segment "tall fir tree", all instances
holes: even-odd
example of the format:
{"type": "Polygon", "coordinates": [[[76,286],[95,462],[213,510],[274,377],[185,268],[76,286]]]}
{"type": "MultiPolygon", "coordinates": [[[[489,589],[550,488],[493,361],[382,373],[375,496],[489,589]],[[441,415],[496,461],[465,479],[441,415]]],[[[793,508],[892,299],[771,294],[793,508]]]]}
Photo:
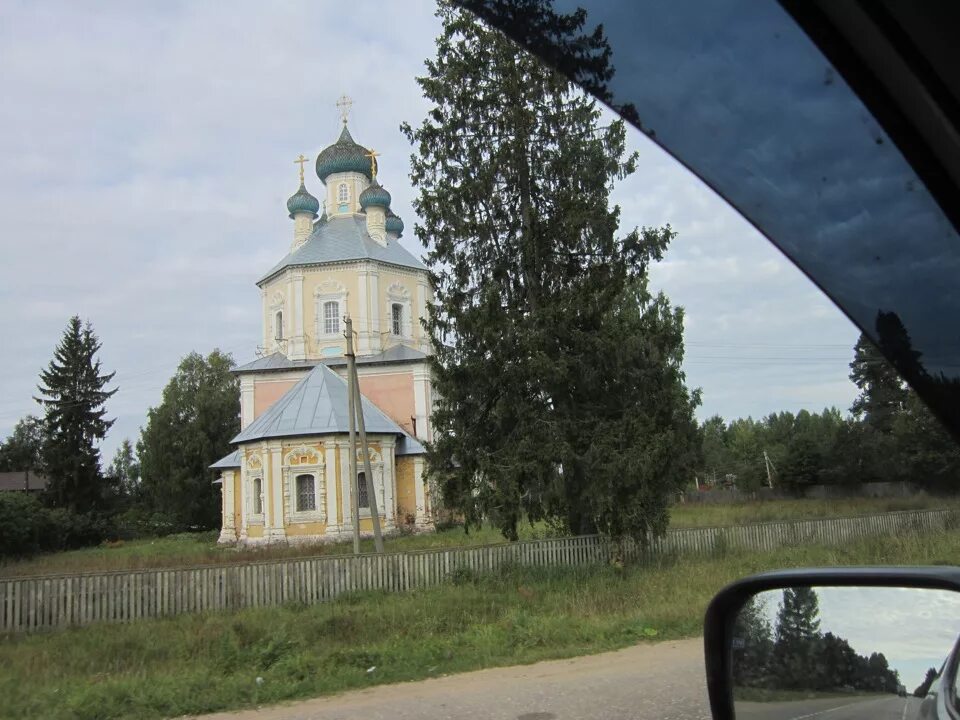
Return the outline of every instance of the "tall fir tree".
{"type": "Polygon", "coordinates": [[[820,641],[819,602],[815,589],[808,587],[784,588],[782,601],[777,613],[773,659],[774,672],[781,687],[789,689],[808,688],[816,674],[820,641]]]}
{"type": "Polygon", "coordinates": [[[850,365],[851,370],[850,378],[860,391],[851,408],[852,415],[862,420],[881,433],[888,434],[892,430],[894,418],[905,406],[908,392],[906,386],[893,366],[866,335],[862,334],[854,347],[854,358],[850,365]]]}
{"type": "MultiPolygon", "coordinates": [[[[426,249],[436,300],[425,323],[434,341],[433,365],[437,402],[433,417],[435,441],[429,449],[429,474],[439,481],[444,501],[464,514],[469,523],[490,517],[508,538],[515,538],[520,520],[546,518],[574,532],[602,531],[614,537],[644,538],[666,528],[668,496],[690,479],[700,444],[692,413],[699,396],[687,390],[681,370],[683,313],[647,287],[647,267],[661,258],[674,234],[670,228],[634,230],[618,238],[620,210],[608,200],[614,182],[635,171],[635,156],[625,153],[625,128],[620,121],[601,128],[601,110],[581,90],[466,12],[441,3],[438,13],[443,25],[436,52],[419,84],[433,106],[419,128],[403,127],[416,152],[412,157],[412,180],[420,191],[415,206],[423,222],[415,229],[426,249]]],[[[605,57],[602,32],[582,33],[585,15],[555,16],[548,2],[524,2],[525,12],[540,12],[564,38],[595,60],[605,57]]],[[[609,69],[587,68],[601,78],[609,69]]]]}
{"type": "Polygon", "coordinates": [[[164,389],[160,405],[149,410],[147,423],[137,447],[140,462],[141,490],[145,500],[153,510],[165,516],[172,525],[181,529],[217,527],[220,521],[219,493],[213,485],[214,473],[208,467],[231,450],[230,440],[240,431],[238,379],[230,372],[233,363],[230,355],[214,350],[205,358],[194,351],[182,359],[174,376],[164,389]]]}
{"type": "Polygon", "coordinates": [[[100,360],[96,357],[101,345],[90,323],[83,324],[77,315],[70,319],[48,367],[41,374],[38,388],[41,397],[35,398],[44,408],[44,444],[42,453],[48,482],[46,495],[52,505],[83,513],[103,509],[109,494],[101,469],[98,442],[104,438],[114,421],[106,419],[105,403],[118,389],[105,389],[116,373],[103,373],[100,360]]]}
{"type": "Polygon", "coordinates": [[[133,445],[129,439],[125,438],[117,449],[112,460],[107,472],[107,476],[112,479],[120,495],[128,499],[136,499],[139,495],[139,489],[140,472],[139,463],[136,458],[133,445]]]}

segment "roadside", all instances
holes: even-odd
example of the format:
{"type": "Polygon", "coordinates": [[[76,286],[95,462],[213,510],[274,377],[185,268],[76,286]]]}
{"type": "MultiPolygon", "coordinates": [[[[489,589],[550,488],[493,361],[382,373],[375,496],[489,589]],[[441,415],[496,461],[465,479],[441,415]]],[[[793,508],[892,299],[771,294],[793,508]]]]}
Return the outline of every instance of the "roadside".
{"type": "Polygon", "coordinates": [[[547,661],[525,666],[490,669],[415,682],[387,685],[308,701],[244,711],[202,716],[202,720],[336,720],[361,717],[369,720],[561,720],[569,718],[589,718],[593,720],[668,720],[672,718],[695,720],[710,718],[705,686],[702,638],[638,645],[617,651],[572,659],[547,661]]]}
{"type": "Polygon", "coordinates": [[[334,602],[183,616],[121,624],[103,624],[54,633],[4,637],[0,645],[0,716],[54,720],[117,720],[121,718],[157,718],[257,706],[486,668],[525,664],[699,636],[706,603],[726,583],[753,572],[793,566],[883,564],[952,564],[960,550],[960,529],[941,533],[876,537],[838,547],[796,546],[769,552],[728,551],[694,559],[671,559],[621,570],[606,566],[583,568],[505,568],[493,575],[458,574],[455,582],[406,593],[363,593],[343,596],[334,602]]]}

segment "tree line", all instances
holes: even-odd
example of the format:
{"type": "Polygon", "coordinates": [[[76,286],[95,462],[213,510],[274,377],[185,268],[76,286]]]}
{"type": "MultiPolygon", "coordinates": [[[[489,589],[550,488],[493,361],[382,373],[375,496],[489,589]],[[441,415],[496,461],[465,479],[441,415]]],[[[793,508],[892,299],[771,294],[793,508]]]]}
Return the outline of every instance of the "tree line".
{"type": "Polygon", "coordinates": [[[915,392],[901,378],[891,364],[865,335],[861,335],[853,350],[850,378],[860,391],[846,415],[836,408],[828,408],[817,414],[806,411],[773,413],[761,419],[738,419],[728,423],[716,415],[700,425],[703,459],[695,482],[720,487],[731,484],[748,492],[767,485],[796,493],[813,484],[850,485],[872,482],[909,482],[922,489],[938,493],[955,491],[960,485],[960,448],[915,392]]]}
{"type": "Polygon", "coordinates": [[[807,587],[784,588],[774,624],[769,621],[761,596],[754,596],[741,610],[734,627],[733,672],[735,686],[781,690],[827,691],[848,690],[896,694],[900,688],[899,673],[889,665],[884,653],[858,654],[845,639],[833,633],[820,631],[819,602],[815,589],[807,587]]]}
{"type": "Polygon", "coordinates": [[[101,344],[90,323],[71,317],[47,367],[40,373],[37,400],[43,413],[21,419],[0,446],[0,471],[26,472],[47,479],[42,493],[0,492],[0,556],[22,556],[41,551],[65,549],[98,543],[102,540],[218,527],[220,519],[219,494],[208,466],[230,451],[229,441],[239,430],[239,398],[237,380],[231,373],[232,357],[215,350],[205,357],[193,352],[184,358],[164,390],[159,406],[151,409],[137,443],[124,438],[110,463],[103,468],[98,446],[115,421],[107,418],[106,403],[120,388],[111,387],[115,373],[104,371],[97,357],[101,344]]]}

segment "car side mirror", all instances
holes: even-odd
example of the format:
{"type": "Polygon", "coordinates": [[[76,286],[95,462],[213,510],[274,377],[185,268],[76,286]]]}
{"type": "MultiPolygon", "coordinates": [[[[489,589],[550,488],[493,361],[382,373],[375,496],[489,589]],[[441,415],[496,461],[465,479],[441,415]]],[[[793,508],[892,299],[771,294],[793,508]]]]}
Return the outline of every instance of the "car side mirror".
{"type": "Polygon", "coordinates": [[[960,687],[957,682],[960,663],[960,567],[932,567],[928,568],[837,568],[776,571],[745,578],[721,590],[708,606],[704,627],[705,661],[711,709],[715,720],[772,720],[814,717],[827,713],[837,720],[864,718],[960,718],[960,687]]]}

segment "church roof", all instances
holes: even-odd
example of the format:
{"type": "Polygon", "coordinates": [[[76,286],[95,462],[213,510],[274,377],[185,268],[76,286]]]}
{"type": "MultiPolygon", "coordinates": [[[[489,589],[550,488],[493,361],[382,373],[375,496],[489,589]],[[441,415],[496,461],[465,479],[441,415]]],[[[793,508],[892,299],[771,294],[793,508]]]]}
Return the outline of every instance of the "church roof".
{"type": "MultiPolygon", "coordinates": [[[[349,429],[348,392],[346,381],[325,365],[320,363],[263,414],[231,440],[233,444],[263,439],[314,435],[347,433],[349,429]]],[[[366,433],[406,435],[405,431],[367,399],[361,397],[366,433]]]]}
{"type": "MultiPolygon", "coordinates": [[[[324,358],[320,360],[290,360],[280,352],[275,352],[233,369],[232,372],[270,372],[304,368],[308,369],[322,363],[330,367],[338,367],[346,365],[347,361],[344,356],[336,356],[324,358]]],[[[414,362],[425,360],[429,356],[421,351],[404,345],[396,345],[386,350],[376,354],[356,356],[357,365],[414,362]]]]}
{"type": "Polygon", "coordinates": [[[242,463],[241,459],[242,455],[239,450],[235,450],[208,467],[215,469],[226,469],[240,467],[242,463]]]}
{"type": "Polygon", "coordinates": [[[372,260],[418,270],[426,270],[426,266],[396,241],[388,241],[385,247],[372,239],[367,231],[365,218],[357,215],[331,217],[324,223],[316,224],[313,232],[304,244],[290,253],[257,281],[259,285],[288,267],[303,266],[353,260],[372,260]]]}

